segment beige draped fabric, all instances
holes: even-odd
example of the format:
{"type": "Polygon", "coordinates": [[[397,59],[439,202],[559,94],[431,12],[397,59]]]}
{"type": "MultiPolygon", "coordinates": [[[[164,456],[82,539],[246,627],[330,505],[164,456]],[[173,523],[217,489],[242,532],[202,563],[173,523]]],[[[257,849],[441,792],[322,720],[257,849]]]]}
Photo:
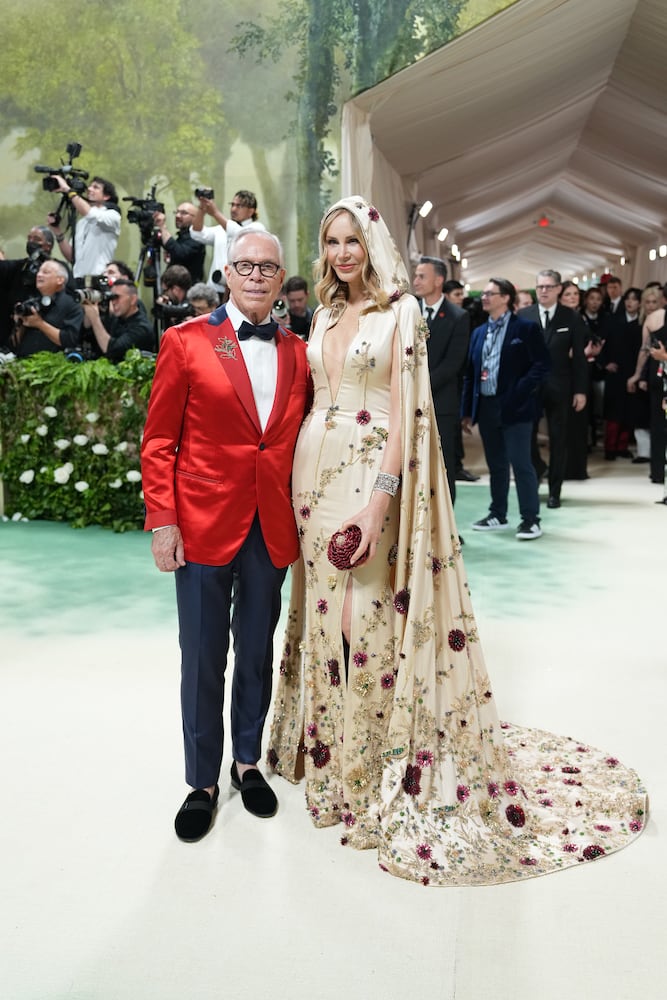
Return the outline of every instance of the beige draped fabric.
{"type": "Polygon", "coordinates": [[[667,157],[667,6],[663,0],[522,0],[417,63],[348,102],[343,115],[343,192],[359,191],[379,206],[407,262],[409,206],[431,199],[435,210],[415,231],[415,245],[421,251],[447,257],[447,249],[434,238],[443,225],[450,229],[446,247],[455,241],[470,265],[457,276],[478,288],[494,273],[508,277],[520,287],[532,285],[540,267],[556,267],[567,277],[600,274],[607,265],[628,285],[667,279],[667,257],[649,263],[648,249],[667,243],[665,185],[667,157]],[[547,228],[537,225],[543,215],[551,222],[547,228]]]}

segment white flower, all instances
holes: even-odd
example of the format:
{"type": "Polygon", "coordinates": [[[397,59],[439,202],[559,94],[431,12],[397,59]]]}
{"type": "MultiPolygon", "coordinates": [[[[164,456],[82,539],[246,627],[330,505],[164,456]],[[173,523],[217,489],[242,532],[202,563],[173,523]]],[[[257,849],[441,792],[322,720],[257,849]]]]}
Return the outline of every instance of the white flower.
{"type": "Polygon", "coordinates": [[[17,522],[21,520],[23,516],[21,512],[17,512],[12,515],[11,519],[13,522],[17,522]]]}
{"type": "Polygon", "coordinates": [[[121,480],[117,478],[113,481],[109,483],[109,487],[113,489],[117,489],[121,487],[122,485],[122,480],[121,480]]]}
{"type": "Polygon", "coordinates": [[[129,470],[126,474],[127,481],[132,482],[141,482],[141,473],[137,470],[129,470]]]}
{"type": "Polygon", "coordinates": [[[40,473],[43,474],[47,472],[48,472],[48,467],[44,466],[43,465],[40,469],[40,473]]]}
{"type": "Polygon", "coordinates": [[[72,471],[73,473],[74,468],[73,464],[71,462],[67,462],[66,464],[65,462],[64,468],[68,471],[71,476],[72,471]]]}
{"type": "Polygon", "coordinates": [[[85,415],[85,420],[92,424],[96,423],[99,418],[98,414],[94,412],[90,412],[85,415]]]}
{"type": "Polygon", "coordinates": [[[84,481],[79,481],[74,484],[77,491],[81,493],[85,492],[89,488],[89,484],[84,481]]]}
{"type": "Polygon", "coordinates": [[[52,406],[47,406],[43,408],[43,412],[47,417],[52,418],[56,417],[58,412],[56,408],[52,406]]]}
{"type": "Polygon", "coordinates": [[[115,446],[114,450],[118,452],[123,452],[127,451],[128,447],[128,441],[122,441],[115,446]]]}
{"type": "Polygon", "coordinates": [[[70,446],[71,442],[67,439],[62,438],[58,439],[54,442],[55,447],[59,450],[63,450],[70,446]]]}
{"type": "Polygon", "coordinates": [[[144,498],[144,492],[145,491],[141,490],[139,495],[141,500],[145,499],[144,498]]]}
{"type": "Polygon", "coordinates": [[[71,476],[71,472],[70,468],[66,465],[55,468],[53,475],[56,483],[62,484],[66,484],[71,476]]]}
{"type": "Polygon", "coordinates": [[[36,432],[39,436],[43,437],[47,435],[48,431],[48,429],[46,425],[43,424],[36,427],[36,432]]]}
{"type": "Polygon", "coordinates": [[[24,471],[19,477],[19,482],[26,484],[29,484],[33,482],[35,475],[34,469],[30,469],[24,471]]]}
{"type": "Polygon", "coordinates": [[[97,455],[104,455],[108,454],[108,448],[105,444],[101,443],[97,443],[92,446],[92,452],[97,455]]]}
{"type": "Polygon", "coordinates": [[[30,435],[28,434],[21,434],[20,439],[21,443],[26,444],[30,439],[30,435]]]}
{"type": "Polygon", "coordinates": [[[73,436],[74,443],[79,446],[83,446],[88,443],[89,439],[86,435],[81,434],[73,436]]]}

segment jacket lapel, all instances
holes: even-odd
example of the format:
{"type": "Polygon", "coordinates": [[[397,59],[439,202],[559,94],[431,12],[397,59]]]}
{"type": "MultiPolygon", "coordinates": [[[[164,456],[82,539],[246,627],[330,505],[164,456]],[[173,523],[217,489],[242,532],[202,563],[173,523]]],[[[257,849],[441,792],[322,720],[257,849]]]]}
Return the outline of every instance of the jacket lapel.
{"type": "Polygon", "coordinates": [[[259,433],[262,433],[251,384],[240,347],[232,325],[227,316],[226,311],[223,306],[212,313],[204,329],[214,351],[240,401],[259,433]]]}
{"type": "Polygon", "coordinates": [[[294,346],[292,339],[280,326],[277,335],[278,369],[276,390],[273,407],[265,430],[269,429],[276,420],[280,419],[287,405],[293,383],[296,364],[294,346]]]}

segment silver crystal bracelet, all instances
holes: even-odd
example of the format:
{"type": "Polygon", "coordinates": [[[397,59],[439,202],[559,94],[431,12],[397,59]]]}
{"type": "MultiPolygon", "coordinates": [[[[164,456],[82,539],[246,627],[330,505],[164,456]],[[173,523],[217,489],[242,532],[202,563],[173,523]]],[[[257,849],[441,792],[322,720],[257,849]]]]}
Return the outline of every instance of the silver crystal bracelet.
{"type": "Polygon", "coordinates": [[[388,473],[380,472],[378,474],[374,484],[373,490],[383,492],[393,497],[396,495],[400,482],[400,477],[388,473]]]}

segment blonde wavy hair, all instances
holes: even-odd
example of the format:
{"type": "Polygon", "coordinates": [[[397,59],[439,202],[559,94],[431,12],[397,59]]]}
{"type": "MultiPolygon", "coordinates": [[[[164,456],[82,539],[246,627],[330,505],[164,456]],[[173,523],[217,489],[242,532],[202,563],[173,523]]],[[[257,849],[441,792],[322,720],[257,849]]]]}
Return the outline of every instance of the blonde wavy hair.
{"type": "Polygon", "coordinates": [[[377,309],[384,310],[390,306],[390,298],[381,287],[379,278],[371,263],[367,241],[357,218],[345,208],[337,208],[324,217],[320,229],[320,256],[314,265],[315,293],[320,303],[327,308],[331,308],[334,319],[338,318],[346,303],[348,291],[348,283],[340,281],[328,260],[326,241],[329,228],[335,219],[344,214],[349,218],[352,227],[365,251],[365,259],[362,274],[362,285],[365,296],[371,300],[371,305],[364,309],[364,313],[377,309]]]}

